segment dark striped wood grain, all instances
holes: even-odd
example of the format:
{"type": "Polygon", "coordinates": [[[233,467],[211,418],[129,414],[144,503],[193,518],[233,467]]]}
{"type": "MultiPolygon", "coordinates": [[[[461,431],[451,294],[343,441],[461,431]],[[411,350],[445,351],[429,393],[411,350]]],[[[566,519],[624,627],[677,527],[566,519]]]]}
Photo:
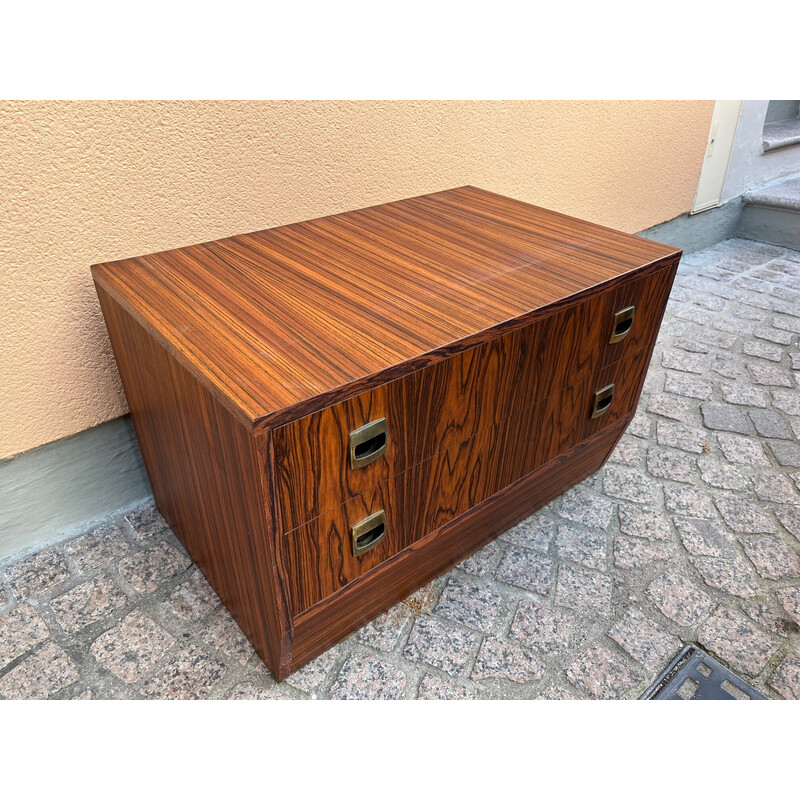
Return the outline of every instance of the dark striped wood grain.
{"type": "Polygon", "coordinates": [[[567,385],[581,383],[601,365],[617,360],[652,341],[673,274],[670,267],[626,284],[617,291],[585,300],[534,323],[333,406],[275,429],[276,493],[278,525],[289,531],[389,478],[552,395],[558,396],[567,385]],[[388,420],[389,442],[386,456],[361,469],[350,470],[348,458],[348,433],[381,416],[388,420]],[[634,304],[638,309],[630,333],[620,342],[609,344],[615,311],[634,304]]]}
{"type": "Polygon", "coordinates": [[[257,448],[257,440],[101,288],[97,290],[153,493],[162,514],[264,661],[278,674],[282,655],[288,648],[290,622],[284,593],[287,589],[276,573],[280,557],[275,551],[275,538],[270,516],[266,512],[264,461],[257,448]]]}
{"type": "Polygon", "coordinates": [[[593,375],[517,413],[467,439],[452,443],[437,455],[343,503],[284,537],[293,612],[299,614],[479,503],[587,438],[635,411],[649,356],[647,347],[611,365],[598,367],[593,375]],[[387,538],[367,554],[357,557],[351,553],[350,527],[381,508],[387,515],[387,538]],[[609,410],[600,418],[590,419],[594,391],[613,382],[616,392],[609,410]]]}
{"type": "Polygon", "coordinates": [[[93,267],[94,278],[157,505],[265,662],[279,680],[597,468],[610,452],[635,410],[681,251],[468,187],[340,215],[93,267]],[[360,471],[349,468],[348,432],[380,416],[390,421],[388,453],[360,471]],[[349,527],[382,507],[387,514],[387,539],[362,557],[352,556],[349,527]],[[625,340],[609,343],[614,311],[635,304],[635,322],[625,340]],[[593,392],[612,382],[617,390],[606,415],[590,420],[593,392]]]}
{"type": "Polygon", "coordinates": [[[633,271],[677,261],[679,250],[470,187],[461,188],[176,250],[94,266],[94,279],[125,306],[180,362],[245,423],[257,429],[289,421],[489,339],[505,328],[524,325],[547,308],[585,291],[604,291],[633,271]]]}

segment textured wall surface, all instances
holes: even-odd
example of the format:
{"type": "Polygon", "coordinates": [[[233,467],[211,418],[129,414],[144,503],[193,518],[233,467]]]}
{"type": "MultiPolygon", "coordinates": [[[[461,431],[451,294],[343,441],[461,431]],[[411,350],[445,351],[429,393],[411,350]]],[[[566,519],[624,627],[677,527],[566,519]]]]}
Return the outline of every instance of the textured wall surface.
{"type": "Polygon", "coordinates": [[[0,318],[0,459],[64,437],[124,413],[126,408],[89,272],[92,263],[157,251],[467,184],[471,184],[627,231],[638,231],[690,210],[702,164],[713,102],[301,102],[98,102],[0,103],[0,290],[3,302],[0,318]]]}

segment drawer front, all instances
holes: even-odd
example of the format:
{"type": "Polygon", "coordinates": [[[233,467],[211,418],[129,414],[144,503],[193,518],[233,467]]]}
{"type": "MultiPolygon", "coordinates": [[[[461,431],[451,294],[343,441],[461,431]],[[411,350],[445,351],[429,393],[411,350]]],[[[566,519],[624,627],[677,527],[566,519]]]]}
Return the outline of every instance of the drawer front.
{"type": "Polygon", "coordinates": [[[284,531],[292,530],[442,451],[446,452],[475,435],[549,397],[558,398],[565,387],[578,385],[594,374],[598,366],[613,363],[650,341],[660,318],[674,271],[668,268],[580,303],[412,374],[278,428],[274,434],[276,473],[276,503],[284,531]],[[364,467],[353,468],[350,463],[350,433],[383,418],[386,422],[386,451],[364,467]],[[634,316],[623,336],[611,343],[616,312],[633,306],[634,316]]]}
{"type": "Polygon", "coordinates": [[[617,363],[599,368],[587,378],[497,424],[382,483],[284,536],[294,614],[299,614],[415,542],[571,447],[635,410],[650,349],[646,349],[617,363]],[[385,534],[371,549],[360,555],[354,555],[352,527],[381,511],[385,512],[385,534]],[[613,383],[614,395],[604,414],[591,419],[596,391],[613,383]]]}

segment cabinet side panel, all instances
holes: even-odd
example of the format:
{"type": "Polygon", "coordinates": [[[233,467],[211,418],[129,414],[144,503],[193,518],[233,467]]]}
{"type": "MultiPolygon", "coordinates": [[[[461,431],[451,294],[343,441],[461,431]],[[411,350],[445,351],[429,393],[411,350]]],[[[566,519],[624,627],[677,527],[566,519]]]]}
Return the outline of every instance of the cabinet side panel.
{"type": "Polygon", "coordinates": [[[276,587],[272,522],[267,514],[261,465],[254,437],[170,355],[109,295],[98,285],[98,294],[153,493],[160,511],[265,662],[277,677],[284,649],[288,647],[288,618],[276,587]]]}

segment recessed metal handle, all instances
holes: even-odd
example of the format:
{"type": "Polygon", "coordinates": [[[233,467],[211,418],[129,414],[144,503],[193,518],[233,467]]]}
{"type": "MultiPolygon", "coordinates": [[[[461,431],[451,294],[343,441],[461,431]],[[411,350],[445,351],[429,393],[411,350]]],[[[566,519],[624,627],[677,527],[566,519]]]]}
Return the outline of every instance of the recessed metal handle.
{"type": "Polygon", "coordinates": [[[386,418],[382,418],[370,422],[350,433],[349,438],[350,468],[355,469],[361,468],[373,462],[385,453],[388,443],[388,430],[386,418]]]}
{"type": "Polygon", "coordinates": [[[379,544],[385,538],[387,531],[385,510],[380,510],[352,526],[351,530],[352,546],[353,555],[357,557],[364,555],[379,544]]]}
{"type": "Polygon", "coordinates": [[[614,384],[611,384],[595,392],[594,401],[591,416],[592,419],[602,416],[610,406],[614,395],[614,384]]]}
{"type": "Polygon", "coordinates": [[[611,344],[621,341],[630,332],[634,320],[635,310],[635,306],[631,306],[620,310],[614,314],[614,323],[610,340],[611,344]]]}

